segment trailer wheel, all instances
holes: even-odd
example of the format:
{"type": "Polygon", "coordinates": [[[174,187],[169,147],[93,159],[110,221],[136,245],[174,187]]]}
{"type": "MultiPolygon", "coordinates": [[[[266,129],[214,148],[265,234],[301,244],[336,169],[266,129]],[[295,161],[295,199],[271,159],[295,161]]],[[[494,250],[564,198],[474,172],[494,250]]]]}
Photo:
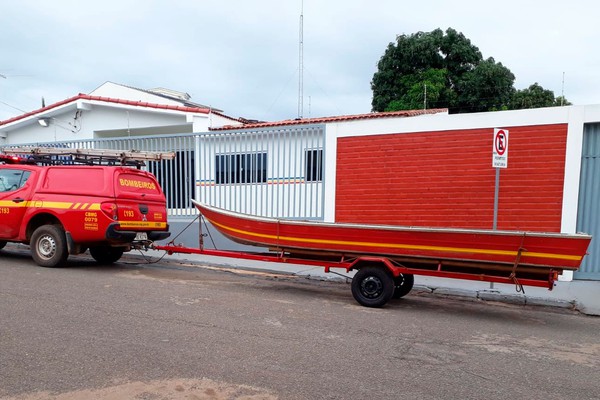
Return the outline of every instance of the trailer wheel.
{"type": "Polygon", "coordinates": [[[119,260],[122,256],[124,252],[124,249],[119,247],[103,246],[98,246],[94,247],[90,247],[90,253],[93,258],[100,264],[112,264],[119,260]]]}
{"type": "Polygon", "coordinates": [[[394,279],[395,287],[393,298],[398,299],[408,294],[412,289],[414,285],[414,274],[401,274],[396,278],[394,279]]]}
{"type": "Polygon", "coordinates": [[[68,254],[64,230],[59,225],[42,225],[35,230],[31,237],[30,245],[32,253],[32,257],[37,264],[44,267],[55,267],[60,266],[68,259],[68,254]]]}
{"type": "Polygon", "coordinates": [[[351,288],[353,296],[358,303],[367,307],[381,307],[387,303],[391,298],[394,292],[394,281],[391,273],[382,267],[374,267],[370,266],[359,269],[352,280],[351,288]]]}

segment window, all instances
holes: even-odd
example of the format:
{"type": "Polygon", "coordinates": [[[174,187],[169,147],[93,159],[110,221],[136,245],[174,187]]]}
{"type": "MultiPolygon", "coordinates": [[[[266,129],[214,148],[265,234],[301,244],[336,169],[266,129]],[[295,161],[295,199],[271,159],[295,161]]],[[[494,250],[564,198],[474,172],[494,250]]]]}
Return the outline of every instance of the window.
{"type": "Polygon", "coordinates": [[[314,181],[321,181],[323,177],[323,150],[306,150],[305,157],[305,164],[306,168],[305,173],[305,181],[309,182],[314,181]]]}
{"type": "Polygon", "coordinates": [[[248,153],[246,154],[229,154],[216,156],[216,184],[257,183],[262,183],[267,181],[267,153],[248,153]]]}
{"type": "Polygon", "coordinates": [[[11,169],[7,169],[3,170],[0,170],[0,192],[4,192],[16,190],[24,186],[31,173],[30,171],[26,171],[11,169]]]}

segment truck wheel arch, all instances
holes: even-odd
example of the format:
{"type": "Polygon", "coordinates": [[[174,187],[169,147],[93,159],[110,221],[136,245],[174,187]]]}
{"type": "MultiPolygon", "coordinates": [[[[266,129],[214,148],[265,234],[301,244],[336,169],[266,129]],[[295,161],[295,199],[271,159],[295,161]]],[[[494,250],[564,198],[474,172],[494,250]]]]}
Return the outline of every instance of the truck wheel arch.
{"type": "Polygon", "coordinates": [[[48,213],[40,213],[30,218],[28,222],[27,221],[25,236],[28,242],[30,241],[32,236],[36,229],[37,229],[41,226],[46,225],[60,225],[64,230],[64,228],[61,222],[55,215],[48,213]]]}

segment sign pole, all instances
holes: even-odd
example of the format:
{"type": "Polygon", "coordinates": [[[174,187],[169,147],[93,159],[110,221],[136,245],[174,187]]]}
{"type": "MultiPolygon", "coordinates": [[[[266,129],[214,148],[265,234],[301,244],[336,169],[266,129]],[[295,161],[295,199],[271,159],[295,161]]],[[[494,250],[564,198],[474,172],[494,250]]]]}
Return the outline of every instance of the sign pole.
{"type": "MultiPolygon", "coordinates": [[[[493,230],[497,230],[498,220],[499,196],[500,174],[500,168],[507,168],[508,156],[508,147],[509,131],[505,129],[501,129],[495,128],[493,134],[492,157],[492,166],[496,169],[495,178],[494,200],[493,221],[493,230]]],[[[490,289],[493,289],[493,282],[490,282],[490,289]]]]}
{"type": "Polygon", "coordinates": [[[499,198],[500,170],[502,168],[507,168],[508,160],[509,131],[505,129],[500,129],[496,128],[493,133],[492,154],[492,167],[496,169],[495,180],[494,202],[493,223],[493,230],[497,229],[498,218],[499,198]]]}
{"type": "MultiPolygon", "coordinates": [[[[500,175],[500,168],[496,166],[495,181],[494,199],[493,222],[493,230],[497,230],[498,208],[499,189],[500,175]]],[[[490,289],[494,289],[494,283],[490,281],[490,289]]]]}

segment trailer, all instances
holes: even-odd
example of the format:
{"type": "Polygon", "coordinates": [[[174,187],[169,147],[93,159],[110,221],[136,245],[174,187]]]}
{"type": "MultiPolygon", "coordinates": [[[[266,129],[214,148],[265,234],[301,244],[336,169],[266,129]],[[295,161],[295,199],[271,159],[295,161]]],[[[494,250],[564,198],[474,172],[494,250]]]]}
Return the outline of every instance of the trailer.
{"type": "Polygon", "coordinates": [[[352,296],[360,304],[367,307],[383,307],[390,299],[404,297],[412,290],[415,275],[515,284],[517,291],[523,291],[524,286],[545,287],[551,291],[559,275],[565,270],[577,270],[591,241],[591,236],[584,234],[570,234],[412,227],[354,224],[345,224],[275,219],[236,213],[193,201],[203,218],[222,234],[236,242],[260,247],[268,250],[259,252],[206,249],[201,236],[199,249],[172,244],[152,246],[157,250],[163,250],[170,254],[177,253],[194,254],[321,267],[328,273],[340,268],[348,273],[356,270],[351,285],[352,296]]]}

